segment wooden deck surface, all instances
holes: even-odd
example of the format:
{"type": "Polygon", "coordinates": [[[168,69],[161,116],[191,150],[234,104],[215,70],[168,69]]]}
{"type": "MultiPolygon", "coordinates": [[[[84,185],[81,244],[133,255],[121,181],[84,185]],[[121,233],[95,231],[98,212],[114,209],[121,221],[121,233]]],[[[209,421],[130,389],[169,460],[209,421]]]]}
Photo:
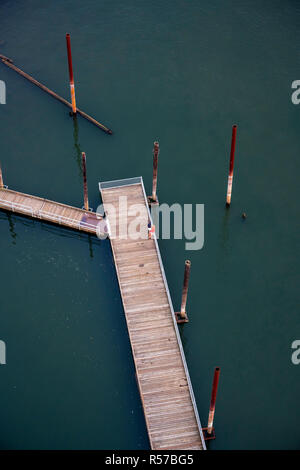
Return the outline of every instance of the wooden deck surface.
{"type": "MultiPolygon", "coordinates": [[[[142,179],[140,184],[105,188],[99,183],[105,211],[110,221],[111,203],[115,209],[117,217],[115,238],[110,238],[128,329],[135,364],[137,380],[143,407],[150,443],[152,449],[205,449],[200,423],[178,330],[160,257],[157,241],[140,238],[136,240],[121,238],[118,233],[118,228],[125,215],[124,211],[119,211],[119,197],[127,197],[128,206],[132,204],[142,204],[146,209],[142,225],[145,229],[144,233],[147,238],[148,211],[142,179]]],[[[132,215],[127,222],[132,221],[132,215]]]]}
{"type": "Polygon", "coordinates": [[[2,209],[46,221],[65,226],[66,227],[90,233],[96,234],[96,228],[99,221],[94,212],[87,212],[84,210],[38,197],[7,189],[0,189],[0,209],[2,209]]]}

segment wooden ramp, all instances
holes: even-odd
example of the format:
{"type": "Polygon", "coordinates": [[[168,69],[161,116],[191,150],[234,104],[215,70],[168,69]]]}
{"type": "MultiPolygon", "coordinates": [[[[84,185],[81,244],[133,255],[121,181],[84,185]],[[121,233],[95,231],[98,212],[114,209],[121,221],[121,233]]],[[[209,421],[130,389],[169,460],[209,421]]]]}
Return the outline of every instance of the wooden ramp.
{"type": "Polygon", "coordinates": [[[147,227],[150,217],[142,177],[101,183],[99,185],[105,211],[110,223],[111,231],[111,244],[116,267],[135,365],[138,384],[150,442],[152,449],[205,449],[205,443],[178,329],[156,238],[148,240],[147,227]],[[131,204],[140,204],[144,209],[141,219],[142,232],[138,239],[125,238],[124,225],[129,227],[134,218],[130,210],[131,204]],[[112,223],[115,214],[117,224],[112,223]],[[124,206],[125,197],[128,209],[124,206]]]}
{"type": "Polygon", "coordinates": [[[85,232],[96,234],[97,224],[101,221],[97,217],[96,213],[90,212],[77,208],[38,197],[22,193],[4,188],[5,189],[0,189],[0,209],[2,209],[42,220],[60,225],[85,232]]]}

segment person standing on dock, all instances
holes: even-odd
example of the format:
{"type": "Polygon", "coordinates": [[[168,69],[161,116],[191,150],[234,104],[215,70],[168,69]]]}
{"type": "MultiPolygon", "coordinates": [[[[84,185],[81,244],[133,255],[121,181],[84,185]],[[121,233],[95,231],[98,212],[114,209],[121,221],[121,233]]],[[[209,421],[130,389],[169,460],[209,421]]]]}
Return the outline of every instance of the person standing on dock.
{"type": "Polygon", "coordinates": [[[152,239],[152,235],[156,234],[155,233],[155,225],[151,223],[153,222],[149,221],[148,226],[148,239],[152,239]]]}

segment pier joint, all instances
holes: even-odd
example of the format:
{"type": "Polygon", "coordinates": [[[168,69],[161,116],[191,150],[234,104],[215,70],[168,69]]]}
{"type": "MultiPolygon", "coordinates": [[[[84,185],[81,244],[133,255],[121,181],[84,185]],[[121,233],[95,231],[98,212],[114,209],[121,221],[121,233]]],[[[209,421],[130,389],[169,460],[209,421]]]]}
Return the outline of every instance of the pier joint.
{"type": "Polygon", "coordinates": [[[183,316],[181,312],[175,312],[175,316],[177,323],[177,324],[188,323],[189,321],[188,317],[185,311],[185,316],[183,316]]]}
{"type": "Polygon", "coordinates": [[[208,430],[208,428],[206,427],[204,428],[202,428],[203,436],[205,441],[209,440],[213,440],[216,439],[215,431],[213,427],[212,430],[212,431],[209,435],[208,430]]]}
{"type": "Polygon", "coordinates": [[[153,196],[147,196],[147,200],[149,207],[154,206],[158,206],[159,204],[158,198],[157,197],[155,201],[152,197],[153,196]]]}

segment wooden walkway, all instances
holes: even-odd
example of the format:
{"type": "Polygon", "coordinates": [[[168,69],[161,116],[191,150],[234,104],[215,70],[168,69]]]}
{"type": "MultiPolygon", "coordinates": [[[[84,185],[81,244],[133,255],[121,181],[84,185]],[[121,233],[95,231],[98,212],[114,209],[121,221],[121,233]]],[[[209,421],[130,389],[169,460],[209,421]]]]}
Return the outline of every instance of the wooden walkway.
{"type": "Polygon", "coordinates": [[[38,197],[7,189],[0,189],[0,209],[2,209],[60,225],[85,232],[96,234],[97,224],[101,221],[97,218],[96,213],[90,212],[77,208],[38,197]]]}
{"type": "MultiPolygon", "coordinates": [[[[148,241],[147,225],[151,217],[149,212],[142,177],[99,184],[105,211],[110,223],[111,243],[131,344],[136,371],[136,375],[144,412],[151,448],[156,450],[171,449],[206,449],[188,370],[177,325],[156,237],[148,241]],[[143,211],[140,221],[142,229],[140,236],[134,239],[124,236],[124,227],[126,231],[137,216],[128,211],[133,204],[139,204],[143,211]],[[112,218],[115,211],[117,225],[112,225],[112,218]],[[123,205],[126,198],[127,208],[123,205]]],[[[106,227],[106,221],[94,213],[45,199],[0,187],[0,209],[89,233],[96,234],[98,224],[106,227]]]]}
{"type": "Polygon", "coordinates": [[[135,364],[137,380],[143,407],[151,448],[156,450],[169,449],[206,449],[200,422],[179,333],[156,238],[151,240],[147,239],[147,227],[150,216],[142,178],[129,179],[99,184],[105,211],[109,219],[111,229],[113,229],[111,217],[114,211],[116,215],[115,234],[110,237],[128,329],[135,364]],[[124,226],[119,234],[120,224],[129,225],[134,217],[119,206],[120,197],[127,198],[127,205],[140,204],[145,208],[141,223],[143,234],[137,239],[124,238],[124,226]]]}

